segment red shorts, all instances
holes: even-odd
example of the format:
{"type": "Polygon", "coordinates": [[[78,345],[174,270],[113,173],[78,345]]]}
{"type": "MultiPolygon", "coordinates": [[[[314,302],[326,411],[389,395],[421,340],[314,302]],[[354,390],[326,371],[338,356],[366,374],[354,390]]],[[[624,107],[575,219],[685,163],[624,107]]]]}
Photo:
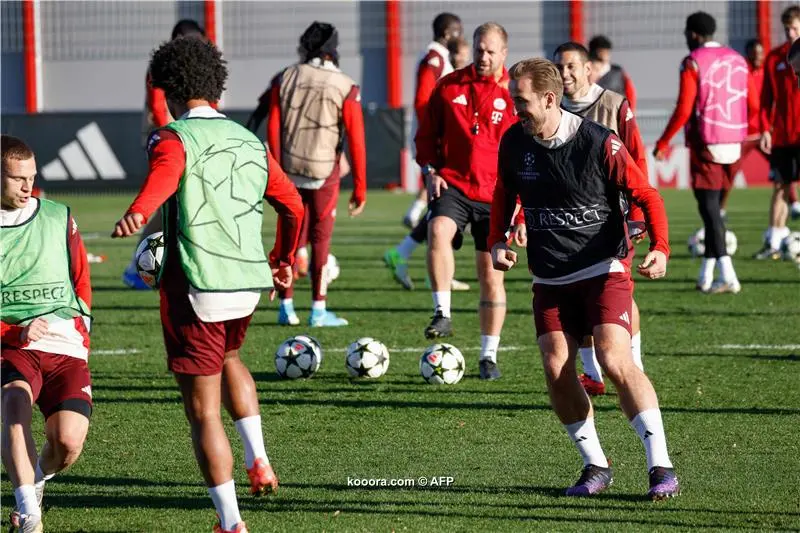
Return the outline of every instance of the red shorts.
{"type": "Polygon", "coordinates": [[[562,331],[578,341],[587,335],[591,335],[594,327],[603,324],[617,324],[625,328],[630,334],[631,330],[632,302],[632,282],[628,273],[612,273],[607,275],[599,276],[565,285],[548,285],[534,282],[533,289],[534,296],[533,307],[535,324],[538,336],[555,331],[562,331]]]}
{"type": "Polygon", "coordinates": [[[692,189],[715,190],[728,190],[732,188],[735,176],[740,167],[741,158],[736,163],[728,164],[722,164],[713,162],[706,158],[697,150],[690,148],[690,171],[691,185],[692,189]]]}
{"type": "Polygon", "coordinates": [[[91,377],[87,362],[78,358],[39,351],[4,347],[0,353],[0,370],[3,386],[14,381],[23,380],[30,385],[34,400],[45,418],[60,410],[73,410],[89,417],[92,409],[91,377]]]}
{"type": "Polygon", "coordinates": [[[252,318],[252,314],[245,317],[219,322],[204,322],[195,314],[186,292],[167,291],[162,288],[160,292],[161,301],[160,310],[169,370],[174,373],[193,375],[214,375],[222,372],[226,352],[240,349],[243,344],[248,326],[252,318]]]}

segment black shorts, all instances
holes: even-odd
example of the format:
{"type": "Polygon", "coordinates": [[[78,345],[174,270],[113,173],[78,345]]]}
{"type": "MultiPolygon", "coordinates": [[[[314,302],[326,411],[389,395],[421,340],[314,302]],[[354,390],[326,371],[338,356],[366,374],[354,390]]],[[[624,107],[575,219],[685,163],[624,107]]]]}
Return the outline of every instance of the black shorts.
{"type": "Polygon", "coordinates": [[[787,147],[773,147],[772,152],[769,157],[770,165],[770,180],[776,183],[785,184],[800,181],[800,146],[789,146],[787,147]]]}
{"type": "MultiPolygon", "coordinates": [[[[428,219],[431,220],[436,217],[442,216],[453,220],[456,224],[459,234],[463,234],[467,223],[471,225],[471,233],[473,237],[475,250],[483,252],[489,252],[487,244],[490,227],[490,216],[491,204],[473,201],[468,198],[460,191],[451,185],[448,189],[443,189],[440,196],[429,205],[428,219]]],[[[458,234],[453,242],[454,249],[460,249],[462,240],[458,234]]]]}

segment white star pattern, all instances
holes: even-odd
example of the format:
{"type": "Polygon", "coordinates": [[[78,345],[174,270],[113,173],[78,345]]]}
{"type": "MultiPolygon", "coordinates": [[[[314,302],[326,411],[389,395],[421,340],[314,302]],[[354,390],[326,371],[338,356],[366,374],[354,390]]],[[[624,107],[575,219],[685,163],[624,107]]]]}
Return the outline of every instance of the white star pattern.
{"type": "Polygon", "coordinates": [[[704,108],[705,122],[725,128],[736,129],[746,126],[746,112],[741,115],[742,122],[732,123],[732,107],[743,99],[746,103],[747,95],[747,82],[748,70],[742,57],[729,57],[724,59],[715,60],[703,76],[700,85],[707,87],[708,93],[705,101],[716,102],[704,108]],[[711,114],[715,110],[719,112],[711,114]],[[715,121],[712,117],[718,118],[715,121]]]}

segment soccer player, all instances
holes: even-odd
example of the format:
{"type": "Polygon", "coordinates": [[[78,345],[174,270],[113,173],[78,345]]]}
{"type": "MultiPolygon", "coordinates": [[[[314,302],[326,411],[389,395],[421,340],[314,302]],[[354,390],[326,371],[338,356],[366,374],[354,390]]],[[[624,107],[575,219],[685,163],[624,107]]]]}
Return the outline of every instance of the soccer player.
{"type": "Polygon", "coordinates": [[[656,160],[664,160],[670,141],[682,126],[686,126],[685,136],[690,155],[690,171],[691,183],[705,230],[706,248],[696,286],[697,290],[707,294],[739,293],[741,286],[726,248],[726,227],[721,215],[721,198],[727,183],[732,183],[741,155],[741,147],[747,133],[747,111],[748,69],[745,59],[735,51],[713,40],[717,22],[711,15],[700,11],[687,16],[684,35],[690,54],[682,60],[680,72],[680,87],[676,108],[654,150],[656,160]],[[714,280],[715,266],[719,271],[719,278],[714,280]]]}
{"type": "Polygon", "coordinates": [[[473,65],[444,77],[433,92],[416,137],[417,160],[426,176],[430,200],[427,264],[433,292],[434,316],[425,333],[426,338],[448,337],[452,334],[450,281],[454,271],[453,239],[470,223],[474,241],[477,275],[480,285],[479,313],[481,332],[481,348],[479,366],[481,379],[493,380],[500,377],[497,355],[506,308],[506,298],[502,272],[493,270],[487,244],[491,196],[497,177],[497,151],[501,135],[516,121],[508,88],[508,74],[504,65],[507,54],[507,32],[500,24],[489,22],[478,27],[473,34],[473,65]]]}
{"type": "MultiPolygon", "coordinates": [[[[154,130],[164,126],[173,121],[173,117],[170,113],[163,90],[152,85],[150,73],[148,72],[146,80],[146,94],[145,111],[143,115],[142,134],[142,141],[144,148],[150,133],[154,130]]],[[[203,29],[196,21],[189,19],[181,19],[173,28],[171,35],[171,40],[181,37],[193,37],[205,39],[206,35],[203,29]]],[[[150,290],[150,287],[141,280],[136,269],[136,259],[134,250],[134,255],[125,270],[122,279],[124,284],[130,288],[138,290],[150,290]]],[[[140,236],[136,249],[141,241],[151,234],[163,230],[162,217],[158,214],[152,217],[140,236]]]]}
{"type": "MultiPolygon", "coordinates": [[[[463,28],[459,17],[450,13],[440,13],[433,21],[433,33],[434,39],[428,46],[424,55],[417,66],[417,82],[414,105],[418,126],[421,125],[428,103],[439,80],[454,70],[450,47],[461,39],[463,28]]],[[[428,229],[428,217],[424,216],[428,204],[424,175],[420,177],[422,186],[417,197],[409,208],[404,218],[404,224],[413,229],[398,246],[386,251],[384,255],[384,262],[392,271],[394,277],[406,290],[413,290],[414,284],[408,272],[408,260],[416,249],[427,239],[428,229]]],[[[451,280],[451,290],[469,290],[468,285],[456,280],[451,280]]]]}
{"type": "MultiPolygon", "coordinates": [[[[311,246],[311,268],[312,308],[308,322],[312,327],[346,326],[348,322],[326,308],[328,281],[326,270],[341,179],[340,159],[342,152],[342,139],[346,135],[351,156],[354,188],[349,205],[350,216],[357,216],[363,211],[366,201],[366,157],[363,116],[359,86],[338,68],[338,33],[332,24],[313,22],[300,37],[301,46],[306,52],[306,62],[290,66],[276,79],[272,89],[267,130],[267,138],[270,149],[281,166],[300,192],[308,218],[308,233],[311,246]]],[[[293,287],[280,290],[279,325],[296,325],[300,322],[293,305],[293,287]]]]}
{"type": "MultiPolygon", "coordinates": [[[[605,126],[618,136],[643,174],[647,175],[646,151],[635,117],[627,100],[623,95],[601,87],[595,83],[590,83],[591,64],[588,51],[580,43],[568,42],[559,46],[554,53],[554,62],[560,72],[564,89],[564,94],[560,104],[562,108],[581,117],[590,119],[605,126]]],[[[585,372],[578,377],[589,395],[605,395],[605,385],[592,341],[590,337],[585,339],[579,351],[585,372]]],[[[640,322],[638,306],[633,300],[631,318],[632,342],[632,352],[635,364],[642,370],[640,322]]],[[[644,237],[643,230],[639,229],[644,214],[632,205],[628,218],[637,221],[630,226],[640,233],[631,232],[631,238],[644,237]]],[[[524,214],[521,210],[522,218],[518,221],[524,224],[524,214]]]]}
{"type": "Polygon", "coordinates": [[[218,49],[209,41],[180,37],[161,46],[153,54],[150,64],[153,85],[163,90],[174,121],[151,134],[148,144],[150,171],[140,193],[114,228],[113,237],[131,237],[161,205],[165,204],[165,261],[160,274],[160,309],[169,369],[176,377],[191,430],[195,454],[219,518],[215,532],[248,531],[240,517],[232,473],[232,455],[219,412],[222,401],[242,439],[251,492],[257,495],[277,490],[278,483],[265,450],[255,381],[238,355],[262,291],[291,285],[293,257],[303,210],[299,195],[257,136],[210,107],[221,96],[228,73],[218,49]],[[263,197],[278,211],[278,230],[274,250],[266,258],[262,242],[263,197]]]}
{"type": "Polygon", "coordinates": [[[669,250],[667,217],[662,201],[618,137],[605,127],[560,109],[563,85],[556,65],[542,58],[523,60],[512,68],[510,86],[519,121],[504,134],[498,153],[499,168],[491,215],[490,243],[494,268],[504,272],[514,266],[517,256],[506,244],[505,232],[520,196],[530,237],[527,242],[528,267],[534,276],[533,309],[537,337],[553,408],[583,458],[584,468],[579,480],[565,492],[570,496],[592,496],[608,488],[612,482],[612,472],[595,430],[592,405],[577,376],[574,357],[581,337],[592,332],[600,361],[618,391],[621,408],[644,444],[649,474],[649,498],[662,499],[679,493],[679,484],[667,452],[666,439],[656,394],[647,376],[632,362],[630,319],[632,302],[630,246],[621,199],[625,199],[643,208],[651,241],[650,250],[637,270],[649,279],[664,277],[669,250]]]}
{"type": "Polygon", "coordinates": [[[600,34],[592,38],[589,43],[589,54],[592,64],[592,80],[601,87],[613,91],[626,97],[631,109],[635,111],[636,103],[636,91],[632,81],[622,67],[611,63],[611,56],[612,44],[608,37],[600,34]]]}
{"type": "Polygon", "coordinates": [[[2,460],[11,484],[16,502],[10,524],[23,532],[42,532],[42,501],[45,482],[75,462],[80,455],[87,435],[92,408],[91,378],[88,366],[91,295],[90,273],[84,246],[75,221],[66,205],[31,196],[37,169],[34,153],[21,139],[2,134],[2,204],[0,210],[0,244],[2,248],[0,286],[2,292],[0,370],[2,385],[2,460]],[[45,419],[45,443],[38,454],[32,434],[32,407],[35,402],[45,419]]]}
{"type": "Polygon", "coordinates": [[[789,6],[782,14],[781,19],[785,30],[786,42],[769,53],[765,61],[765,76],[761,99],[762,115],[762,128],[761,147],[763,151],[769,154],[771,174],[774,186],[770,209],[770,226],[767,231],[764,248],[753,257],[757,259],[780,259],[780,242],[790,233],[786,223],[788,216],[788,202],[791,186],[800,180],[800,89],[795,82],[794,75],[787,62],[787,56],[793,43],[800,39],[800,5],[789,6]]]}

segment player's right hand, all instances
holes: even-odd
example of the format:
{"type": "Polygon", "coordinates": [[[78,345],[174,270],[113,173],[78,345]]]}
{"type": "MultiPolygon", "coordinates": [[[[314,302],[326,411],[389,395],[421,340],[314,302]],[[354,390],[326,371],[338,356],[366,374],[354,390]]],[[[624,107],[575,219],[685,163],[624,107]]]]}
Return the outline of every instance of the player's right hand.
{"type": "Polygon", "coordinates": [[[435,200],[440,196],[442,191],[448,188],[446,181],[440,176],[434,172],[429,175],[428,186],[428,198],[429,202],[435,200]]]}
{"type": "Polygon", "coordinates": [[[144,225],[144,216],[139,213],[130,213],[123,216],[115,225],[114,231],[112,232],[111,237],[114,238],[128,237],[137,233],[140,228],[144,225]]]}
{"type": "Polygon", "coordinates": [[[20,340],[23,345],[27,344],[29,342],[34,342],[40,340],[47,333],[49,326],[47,321],[42,318],[37,318],[24,327],[20,334],[20,340]]]}
{"type": "Polygon", "coordinates": [[[274,288],[270,292],[270,301],[274,300],[277,290],[286,290],[292,285],[293,279],[293,270],[291,266],[282,266],[271,268],[274,288]]]}
{"type": "Polygon", "coordinates": [[[503,242],[498,242],[492,247],[491,256],[494,269],[500,271],[508,271],[517,263],[517,253],[512,250],[503,242]]]}
{"type": "Polygon", "coordinates": [[[772,147],[772,142],[771,133],[767,131],[762,133],[760,140],[760,149],[766,154],[770,154],[772,147]]]}

